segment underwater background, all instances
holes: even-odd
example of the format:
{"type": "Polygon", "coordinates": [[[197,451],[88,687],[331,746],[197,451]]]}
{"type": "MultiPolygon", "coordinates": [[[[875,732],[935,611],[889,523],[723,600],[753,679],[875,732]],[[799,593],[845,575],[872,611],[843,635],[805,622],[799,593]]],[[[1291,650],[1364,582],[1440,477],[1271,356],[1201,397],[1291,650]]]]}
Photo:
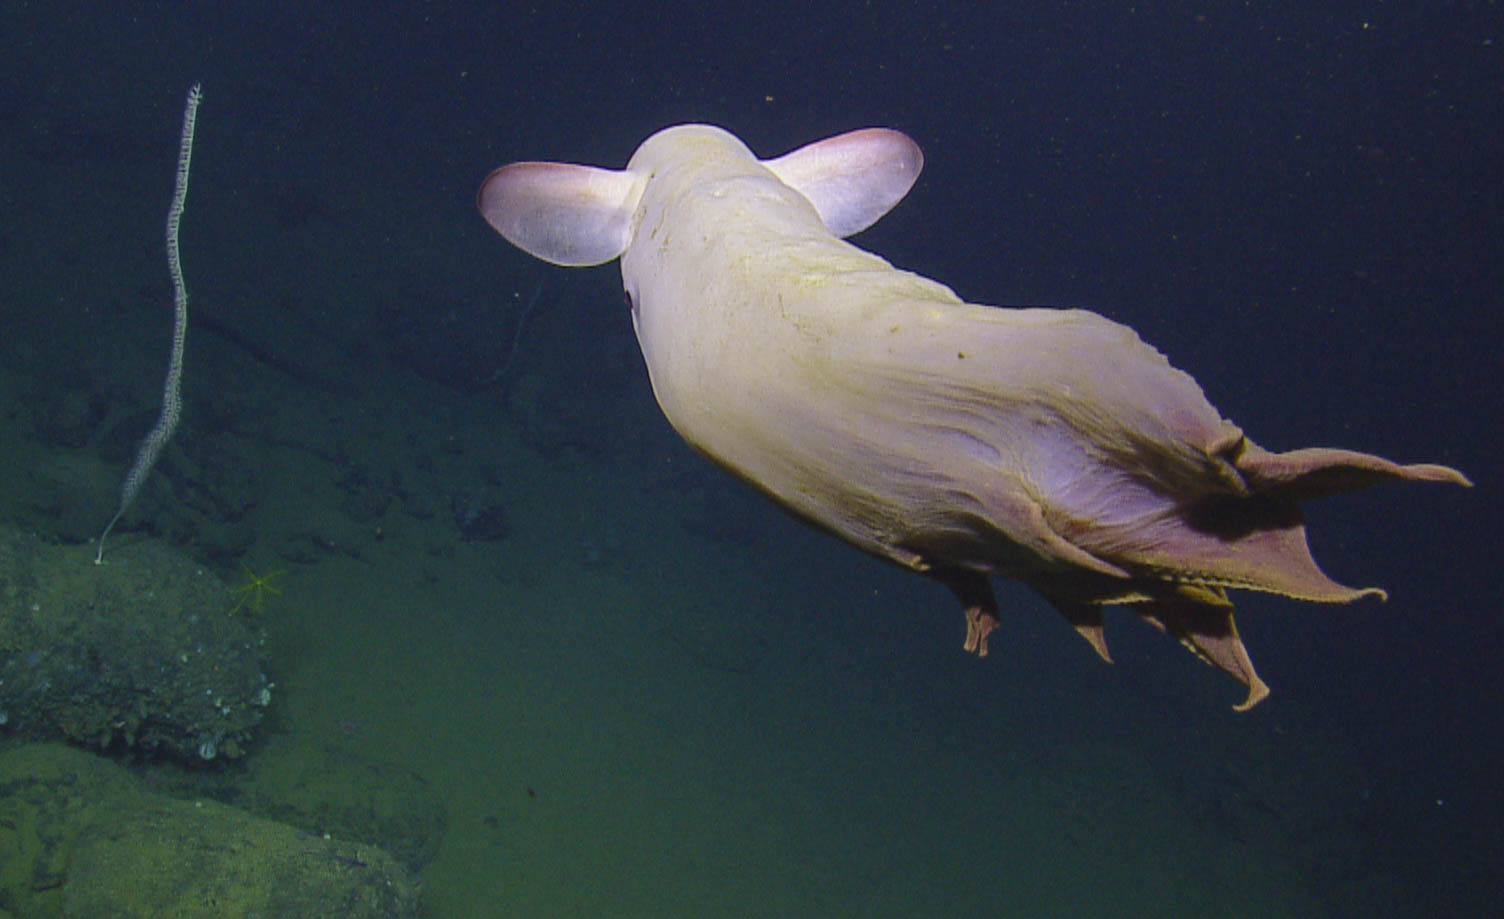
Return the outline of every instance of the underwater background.
{"type": "MultiPolygon", "coordinates": [[[[1484,916],[1504,901],[1504,594],[1500,590],[1504,396],[1504,10],[1496,3],[764,3],[756,4],[11,2],[0,5],[0,538],[0,571],[51,572],[0,584],[0,890],[0,916],[58,915],[85,865],[27,863],[24,782],[7,780],[6,758],[60,740],[121,765],[153,793],[214,802],[393,853],[424,917],[1484,916]],[[613,264],[571,271],[535,262],[490,231],[473,202],[489,170],[518,159],[621,165],[651,132],[689,120],[724,125],[764,158],[860,126],[901,128],[926,152],[915,190],[856,243],[981,303],[1086,307],[1129,325],[1197,379],[1220,411],[1269,449],[1332,445],[1462,469],[1475,489],[1388,485],[1307,505],[1313,553],[1338,581],[1387,588],[1390,600],[1335,608],[1241,594],[1238,627],[1273,696],[1239,715],[1240,687],[1125,615],[1109,615],[1109,667],[1032,591],[1000,581],[1005,618],[984,661],[962,653],[963,622],[948,592],[795,523],[681,443],[655,407],[613,264]],[[165,698],[189,648],[230,630],[243,705],[234,728],[149,736],[123,714],[71,731],[80,700],[24,675],[62,660],[16,597],[89,590],[95,543],[160,402],[174,315],[163,241],[186,91],[204,87],[180,248],[190,296],[182,424],[107,545],[103,569],[214,579],[218,618],[167,649],[153,697],[165,698]]],[[[154,653],[120,618],[158,616],[152,584],[131,581],[94,623],[113,635],[69,674],[125,673],[110,655],[154,653]]],[[[354,848],[331,863],[350,874],[376,869],[376,856],[354,848]]]]}

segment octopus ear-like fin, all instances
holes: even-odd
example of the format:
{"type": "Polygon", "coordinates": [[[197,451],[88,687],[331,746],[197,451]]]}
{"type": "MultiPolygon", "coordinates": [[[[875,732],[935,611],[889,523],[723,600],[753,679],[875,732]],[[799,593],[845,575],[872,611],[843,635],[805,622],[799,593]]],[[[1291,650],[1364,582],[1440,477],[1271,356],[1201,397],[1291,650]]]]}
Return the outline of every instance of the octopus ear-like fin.
{"type": "Polygon", "coordinates": [[[564,163],[522,162],[501,167],[490,174],[480,189],[477,204],[484,219],[509,242],[543,260],[570,268],[600,264],[620,256],[631,241],[631,219],[647,179],[631,172],[564,163]]]}
{"type": "Polygon", "coordinates": [[[807,145],[763,164],[776,174],[781,181],[803,194],[814,206],[829,230],[840,237],[850,236],[872,225],[907,195],[922,169],[923,157],[916,143],[898,130],[871,128],[853,131],[807,145]]]}

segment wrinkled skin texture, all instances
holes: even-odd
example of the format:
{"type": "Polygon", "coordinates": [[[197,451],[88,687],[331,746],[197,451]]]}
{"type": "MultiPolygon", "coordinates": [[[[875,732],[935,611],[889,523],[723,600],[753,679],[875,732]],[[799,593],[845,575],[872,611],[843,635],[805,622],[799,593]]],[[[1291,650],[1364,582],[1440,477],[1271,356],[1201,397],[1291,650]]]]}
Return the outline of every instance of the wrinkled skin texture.
{"type": "Polygon", "coordinates": [[[1000,615],[988,577],[1018,578],[1044,595],[1106,660],[1102,605],[1123,604],[1247,686],[1246,709],[1268,694],[1237,634],[1227,588],[1252,589],[1318,602],[1346,602],[1381,590],[1345,588],[1321,573],[1308,550],[1299,501],[1395,478],[1468,484],[1459,472],[1437,465],[1401,465],[1361,453],[1326,448],[1267,453],[1212,407],[1197,384],[1126,327],[1083,310],[1008,309],[963,303],[946,286],[894,267],[834,235],[868,224],[860,182],[873,183],[877,216],[902,196],[919,170],[918,149],[896,132],[860,132],[827,141],[817,156],[760,162],[733,136],[706,126],[680,126],[653,135],[621,174],[592,170],[550,205],[560,165],[522,164],[495,172],[482,191],[481,211],[509,239],[549,260],[579,265],[575,251],[621,256],[623,277],[655,394],[667,418],[687,441],[797,515],[859,547],[947,584],[966,609],[966,649],[984,656],[1000,615]],[[571,208],[585,186],[609,203],[588,221],[571,208]]]}

